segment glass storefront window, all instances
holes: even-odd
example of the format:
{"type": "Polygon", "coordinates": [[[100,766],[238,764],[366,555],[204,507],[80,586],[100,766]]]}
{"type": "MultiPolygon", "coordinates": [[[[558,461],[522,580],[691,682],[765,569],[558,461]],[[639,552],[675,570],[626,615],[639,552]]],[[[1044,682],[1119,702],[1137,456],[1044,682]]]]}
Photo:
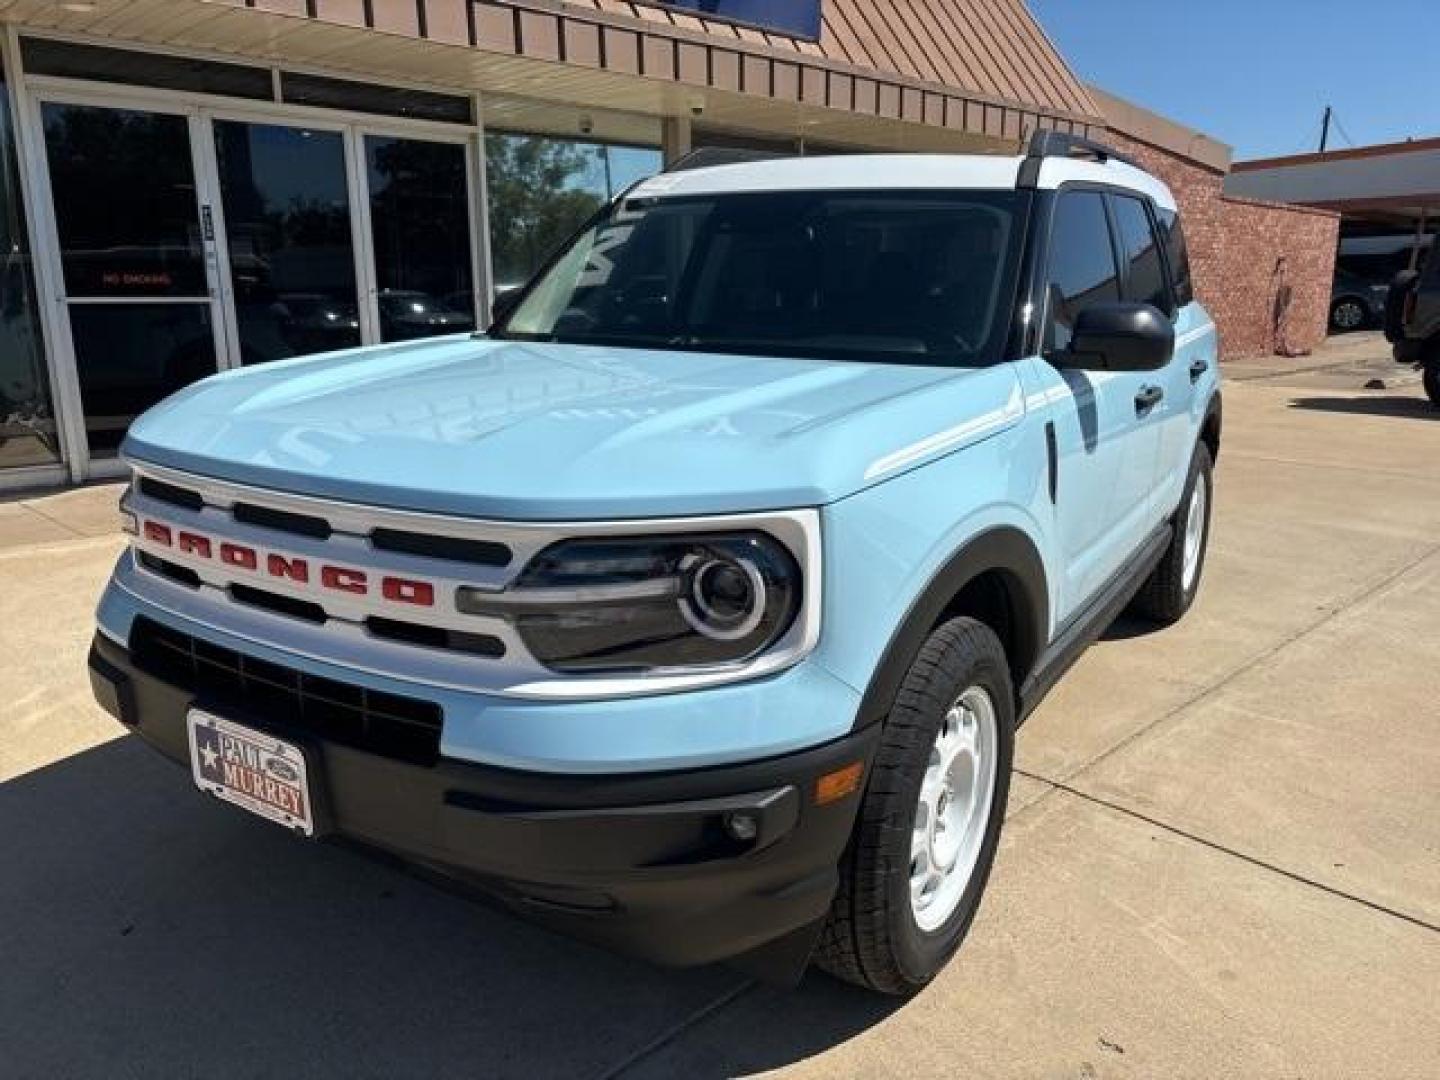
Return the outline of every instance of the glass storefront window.
{"type": "Polygon", "coordinates": [[[658,149],[618,146],[535,135],[489,133],[486,137],[486,164],[494,288],[499,294],[524,284],[555,250],[568,239],[603,203],[636,180],[660,171],[663,157],[658,149]]]}
{"type": "Polygon", "coordinates": [[[367,134],[365,144],[375,269],[377,277],[380,337],[387,342],[473,330],[475,324],[470,241],[470,218],[464,145],[367,134]]]}
{"type": "Polygon", "coordinates": [[[66,292],[69,297],[205,296],[207,287],[187,120],[183,115],[49,102],[43,105],[45,139],[60,242],[66,292]]]}
{"type": "Polygon", "coordinates": [[[60,461],[57,429],[48,380],[14,147],[14,134],[3,66],[0,66],[0,261],[0,364],[0,468],[54,464],[60,461]]]}
{"type": "Polygon", "coordinates": [[[216,120],[214,132],[241,359],[246,364],[360,345],[361,338],[343,137],[339,132],[272,124],[216,120]]]}
{"type": "Polygon", "coordinates": [[[142,412],[174,392],[215,371],[214,344],[209,305],[189,303],[74,304],[69,308],[72,336],[85,415],[89,450],[93,458],[114,456],[131,422],[142,412]]]}

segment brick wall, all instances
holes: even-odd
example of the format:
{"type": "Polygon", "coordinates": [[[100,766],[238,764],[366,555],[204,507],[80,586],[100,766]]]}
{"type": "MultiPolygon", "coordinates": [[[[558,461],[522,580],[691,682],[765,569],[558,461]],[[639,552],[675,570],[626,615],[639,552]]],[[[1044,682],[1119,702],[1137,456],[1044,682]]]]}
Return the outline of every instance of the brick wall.
{"type": "Polygon", "coordinates": [[[1328,211],[1224,196],[1222,173],[1111,129],[1102,138],[1134,158],[1171,188],[1180,207],[1188,241],[1197,295],[1213,316],[1220,330],[1223,356],[1228,359],[1275,355],[1301,355],[1314,349],[1326,336],[1335,255],[1338,241],[1339,216],[1328,211]],[[1291,301],[1281,317],[1279,298],[1286,287],[1291,301]]]}

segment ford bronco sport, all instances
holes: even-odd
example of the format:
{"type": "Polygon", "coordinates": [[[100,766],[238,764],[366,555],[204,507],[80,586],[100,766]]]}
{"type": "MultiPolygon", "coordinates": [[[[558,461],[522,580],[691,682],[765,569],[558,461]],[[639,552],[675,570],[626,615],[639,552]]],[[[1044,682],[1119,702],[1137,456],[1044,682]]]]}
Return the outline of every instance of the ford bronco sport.
{"type": "Polygon", "coordinates": [[[752,971],[793,980],[809,962],[881,992],[912,993],[932,978],[959,945],[979,906],[1004,818],[1016,728],[1084,647],[1126,606],[1162,624],[1182,617],[1201,583],[1220,430],[1215,328],[1192,294],[1177,206],[1166,186],[1097,143],[1041,132],[1023,156],[866,156],[789,159],[678,169],[641,182],[602,210],[513,300],[487,333],[367,348],[225,372],[185,389],[135,422],[122,449],[135,474],[120,509],[131,540],[101,601],[90,664],[96,698],[135,733],[189,769],[197,787],[306,836],[338,835],[462,880],[559,929],[663,963],[690,965],[728,959],[752,971]]]}

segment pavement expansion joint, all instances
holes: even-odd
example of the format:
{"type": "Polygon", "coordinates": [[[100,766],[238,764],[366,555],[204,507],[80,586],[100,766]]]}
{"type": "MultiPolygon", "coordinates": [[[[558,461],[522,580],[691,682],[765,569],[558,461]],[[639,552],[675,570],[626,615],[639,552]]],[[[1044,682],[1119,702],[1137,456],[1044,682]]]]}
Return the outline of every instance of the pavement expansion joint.
{"type": "Polygon", "coordinates": [[[664,1029],[652,1039],[614,1064],[595,1075],[594,1080],[615,1080],[674,1041],[688,1030],[731,1005],[758,986],[754,980],[746,980],[727,990],[714,999],[664,1029]]]}
{"type": "Polygon", "coordinates": [[[1054,790],[1142,822],[1213,851],[1224,854],[1302,885],[1307,886],[1423,929],[1440,934],[1440,925],[1422,918],[1327,884],[1297,872],[1171,824],[1107,798],[1079,789],[1068,783],[1016,768],[1016,772],[1031,779],[1051,785],[1054,790]]]}
{"type": "Polygon", "coordinates": [[[1074,780],[1199,703],[1208,699],[1240,677],[1254,670],[1291,646],[1304,639],[1377,594],[1440,553],[1440,543],[1429,547],[1418,556],[1374,581],[1360,586],[1356,591],[1327,608],[1322,615],[1213,681],[1067,774],[1061,781],[1038,776],[1033,778],[1059,786],[1074,780]]]}

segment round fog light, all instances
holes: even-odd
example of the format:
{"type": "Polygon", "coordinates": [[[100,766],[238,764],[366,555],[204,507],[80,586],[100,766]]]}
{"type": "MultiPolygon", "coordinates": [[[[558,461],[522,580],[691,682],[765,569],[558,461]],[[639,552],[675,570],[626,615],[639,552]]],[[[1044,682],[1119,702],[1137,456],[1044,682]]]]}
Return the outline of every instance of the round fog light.
{"type": "Polygon", "coordinates": [[[754,814],[747,812],[732,812],[726,816],[724,823],[727,832],[734,840],[747,842],[755,839],[758,834],[758,819],[754,814]]]}

